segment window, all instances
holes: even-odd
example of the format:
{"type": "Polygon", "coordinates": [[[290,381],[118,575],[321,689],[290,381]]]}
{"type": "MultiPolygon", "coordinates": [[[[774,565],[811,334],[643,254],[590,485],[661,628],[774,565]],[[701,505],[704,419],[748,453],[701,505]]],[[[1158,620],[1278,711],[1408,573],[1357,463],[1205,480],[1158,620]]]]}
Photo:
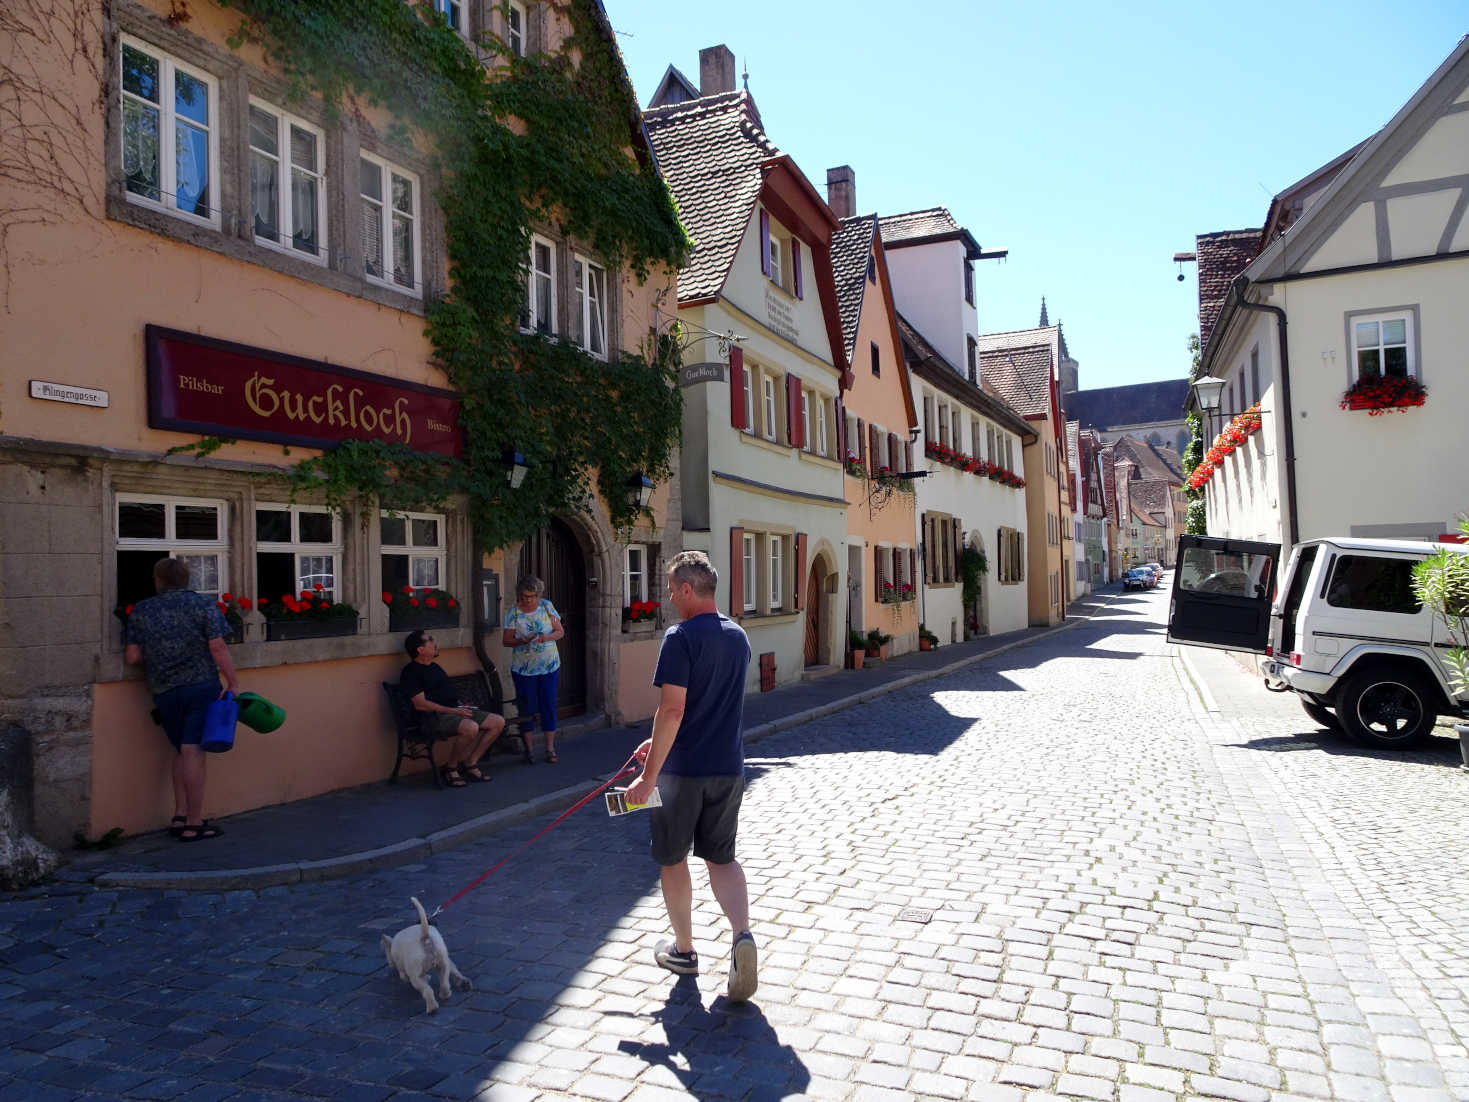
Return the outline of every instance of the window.
{"type": "Polygon", "coordinates": [[[555,333],[555,253],[552,243],[540,237],[532,237],[528,252],[526,296],[520,320],[522,330],[551,335],[555,333]]]}
{"type": "Polygon", "coordinates": [[[829,404],[825,398],[820,398],[817,404],[818,413],[817,422],[817,433],[816,450],[818,454],[824,457],[830,457],[828,433],[829,404]]]}
{"type": "Polygon", "coordinates": [[[597,359],[607,359],[607,295],[605,270],[578,255],[575,260],[576,294],[575,310],[573,318],[575,343],[597,359]]]}
{"type": "Polygon", "coordinates": [[[962,415],[960,409],[956,406],[951,408],[951,431],[953,446],[956,450],[963,450],[962,423],[962,415]]]}
{"type": "MultiPolygon", "coordinates": [[[[1256,346],[1250,353],[1250,374],[1255,402],[1259,403],[1261,399],[1261,385],[1259,355],[1259,350],[1256,346]]],[[[1180,447],[1180,454],[1184,449],[1180,447]]]]}
{"type": "Polygon", "coordinates": [[[992,463],[1000,462],[997,455],[997,440],[995,428],[991,425],[986,427],[986,451],[985,456],[988,461],[992,463]]]}
{"type": "Polygon", "coordinates": [[[1353,360],[1358,378],[1385,377],[1401,378],[1417,374],[1409,315],[1402,314],[1378,314],[1374,315],[1354,315],[1349,318],[1352,337],[1353,360]]]}
{"type": "Polygon", "coordinates": [[[1422,607],[1414,594],[1411,584],[1413,561],[1406,559],[1349,555],[1341,555],[1336,560],[1327,589],[1327,603],[1334,607],[1412,615],[1420,612],[1422,607]]]}
{"type": "Polygon", "coordinates": [[[977,342],[973,336],[966,338],[967,374],[968,381],[975,386],[979,385],[977,362],[977,342]]]}
{"type": "Polygon", "coordinates": [[[867,259],[866,276],[868,283],[876,284],[875,254],[870,253],[867,259]]]}
{"type": "Polygon", "coordinates": [[[977,458],[981,457],[984,437],[979,418],[971,418],[971,439],[972,443],[971,454],[977,458]]]}
{"type": "Polygon", "coordinates": [[[743,536],[743,602],[744,610],[748,612],[753,611],[756,607],[756,536],[748,533],[743,536]]]}
{"type": "Polygon", "coordinates": [[[321,585],[324,596],[333,602],[337,601],[340,556],[342,548],[341,528],[337,514],[327,508],[276,504],[260,504],[255,511],[256,561],[256,594],[271,601],[321,585]]]}
{"type": "Polygon", "coordinates": [[[131,201],[219,227],[218,199],[214,184],[218,171],[218,86],[213,77],[129,36],[123,36],[121,55],[122,157],[126,197],[131,201]]]}
{"type": "Polygon", "coordinates": [[[800,410],[802,425],[802,433],[803,449],[809,451],[813,450],[814,446],[811,421],[811,408],[812,396],[810,392],[802,389],[800,400],[800,410]]]}
{"type": "Polygon", "coordinates": [[[763,421],[762,428],[764,437],[769,440],[775,440],[777,433],[777,415],[776,386],[775,379],[767,374],[762,374],[761,379],[763,403],[763,421]]]}
{"type": "Polygon", "coordinates": [[[873,376],[878,377],[881,375],[880,354],[878,345],[873,341],[870,346],[871,372],[873,376]]]}
{"type": "Polygon", "coordinates": [[[780,609],[783,603],[783,538],[772,534],[767,539],[769,546],[769,610],[774,611],[780,609]]]}
{"type": "Polygon", "coordinates": [[[445,548],[444,517],[438,514],[405,513],[393,514],[382,512],[380,516],[381,567],[383,591],[397,593],[405,584],[417,588],[441,588],[445,575],[445,548]]]}
{"type": "Polygon", "coordinates": [[[1013,438],[1006,436],[1003,441],[1004,463],[1004,467],[1014,473],[1015,469],[1013,458],[1013,438]]]}
{"type": "Polygon", "coordinates": [[[940,402],[937,407],[937,414],[939,425],[939,443],[944,446],[950,446],[950,423],[947,404],[940,402]]]}
{"type": "Polygon", "coordinates": [[[926,442],[931,443],[936,442],[934,431],[934,400],[930,395],[924,395],[923,402],[924,434],[926,442]]]}
{"type": "Polygon", "coordinates": [[[966,303],[973,305],[975,300],[974,297],[974,273],[972,264],[967,259],[964,263],[964,298],[966,303]]]}
{"type": "Polygon", "coordinates": [[[748,367],[743,372],[743,383],[746,432],[755,433],[754,404],[754,383],[753,378],[754,372],[748,367]]]}
{"type": "Polygon", "coordinates": [[[779,237],[773,231],[768,237],[768,271],[769,279],[779,286],[784,286],[782,271],[782,244],[779,237]]]}
{"type": "Polygon", "coordinates": [[[223,501],[135,495],[119,496],[116,505],[116,568],[118,604],[125,606],[156,594],[152,570],[159,558],[174,557],[188,564],[190,572],[190,588],[213,599],[228,589],[227,558],[228,548],[227,507],[223,501]]]}
{"type": "Polygon", "coordinates": [[[459,0],[433,0],[433,7],[435,11],[443,15],[449,26],[462,35],[468,36],[468,29],[465,16],[465,5],[459,0]]]}
{"type": "Polygon", "coordinates": [[[418,197],[419,189],[417,176],[364,152],[360,157],[360,186],[365,277],[371,282],[415,294],[422,294],[417,269],[419,250],[418,197]]]}
{"type": "Polygon", "coordinates": [[[323,176],[324,135],[320,129],[253,98],[249,106],[249,128],[251,195],[255,240],[260,244],[301,253],[317,263],[326,263],[326,192],[323,176]]]}
{"type": "Polygon", "coordinates": [[[1024,580],[1024,559],[1023,534],[1015,529],[1001,526],[997,531],[997,540],[999,559],[998,573],[999,581],[1003,584],[1015,584],[1024,580]]]}
{"type": "Polygon", "coordinates": [[[635,601],[648,601],[649,559],[647,545],[635,544],[625,547],[624,564],[624,606],[630,605],[635,601]]]}
{"type": "Polygon", "coordinates": [[[519,57],[525,57],[526,12],[524,7],[518,3],[511,2],[508,6],[506,16],[506,43],[512,55],[519,57]]]}

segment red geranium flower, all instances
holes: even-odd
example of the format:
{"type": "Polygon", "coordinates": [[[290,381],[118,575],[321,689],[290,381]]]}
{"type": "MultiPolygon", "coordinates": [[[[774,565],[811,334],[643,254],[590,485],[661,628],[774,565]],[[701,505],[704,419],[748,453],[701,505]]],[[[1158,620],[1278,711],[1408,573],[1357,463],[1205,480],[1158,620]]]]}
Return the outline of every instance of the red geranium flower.
{"type": "Polygon", "coordinates": [[[402,592],[410,596],[413,594],[413,588],[409,585],[404,585],[402,588],[402,592]]]}
{"type": "Polygon", "coordinates": [[[124,612],[128,615],[132,613],[134,606],[133,604],[128,604],[130,605],[125,606],[124,612]]]}
{"type": "Polygon", "coordinates": [[[227,613],[228,610],[226,605],[221,601],[216,602],[218,608],[221,613],[227,613]]]}
{"type": "Polygon", "coordinates": [[[249,611],[252,607],[250,598],[238,598],[238,604],[242,610],[249,611]]]}
{"type": "Polygon", "coordinates": [[[448,605],[451,609],[457,607],[457,601],[451,598],[448,601],[448,605]]]}
{"type": "Polygon", "coordinates": [[[324,599],[319,602],[318,608],[323,609],[329,608],[331,605],[331,601],[324,599]]]}
{"type": "Polygon", "coordinates": [[[313,590],[320,591],[324,590],[324,585],[320,583],[314,583],[313,590]]]}
{"type": "Polygon", "coordinates": [[[419,603],[416,597],[410,597],[409,602],[412,607],[417,607],[419,603]]]}
{"type": "Polygon", "coordinates": [[[256,599],[256,607],[264,607],[268,603],[266,598],[262,597],[256,599]]]}
{"type": "Polygon", "coordinates": [[[383,603],[391,605],[394,596],[388,592],[383,592],[381,595],[383,603]]]}
{"type": "Polygon", "coordinates": [[[221,595],[220,600],[226,603],[230,603],[234,600],[232,593],[227,592],[222,594],[221,595]]]}
{"type": "Polygon", "coordinates": [[[433,608],[437,608],[437,601],[434,597],[430,597],[426,598],[426,603],[428,607],[433,608]]]}

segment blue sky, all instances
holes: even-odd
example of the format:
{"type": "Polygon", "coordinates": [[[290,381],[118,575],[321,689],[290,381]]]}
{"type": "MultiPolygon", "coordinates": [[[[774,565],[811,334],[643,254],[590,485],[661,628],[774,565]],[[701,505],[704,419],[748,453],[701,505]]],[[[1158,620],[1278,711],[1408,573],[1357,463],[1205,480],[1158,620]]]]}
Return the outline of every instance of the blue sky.
{"type": "Polygon", "coordinates": [[[846,163],[856,172],[858,210],[891,213],[945,204],[985,248],[1007,247],[1009,259],[976,264],[982,332],[1036,325],[1042,294],[1080,364],[1083,389],[1176,377],[1188,371],[1187,337],[1197,329],[1197,285],[1192,264],[1180,284],[1172,253],[1193,250],[1195,234],[1261,225],[1271,196],[1386,124],[1469,30],[1469,7],[1462,0],[1251,5],[1058,3],[1045,5],[939,0],[909,5],[768,0],[685,8],[651,0],[605,0],[636,90],[644,105],[670,62],[698,84],[698,49],[723,42],[735,53],[771,137],[824,193],[826,168],[846,163]]]}

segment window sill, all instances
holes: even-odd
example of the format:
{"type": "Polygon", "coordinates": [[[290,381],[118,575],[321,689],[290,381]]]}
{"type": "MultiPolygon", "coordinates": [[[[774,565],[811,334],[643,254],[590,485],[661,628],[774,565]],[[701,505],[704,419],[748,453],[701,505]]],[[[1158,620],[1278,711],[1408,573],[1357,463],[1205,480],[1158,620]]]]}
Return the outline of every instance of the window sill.
{"type": "Polygon", "coordinates": [[[783,611],[769,613],[747,612],[738,618],[738,622],[742,624],[750,624],[754,626],[773,626],[797,621],[800,617],[801,613],[797,611],[783,611]]]}
{"type": "Polygon", "coordinates": [[[788,455],[794,450],[788,445],[753,434],[745,430],[740,430],[739,435],[741,442],[747,445],[757,447],[781,455],[788,455]]]}
{"type": "Polygon", "coordinates": [[[659,624],[655,619],[650,621],[624,622],[622,626],[622,634],[629,637],[649,637],[658,634],[661,629],[659,624]]]}
{"type": "Polygon", "coordinates": [[[801,461],[813,463],[820,467],[839,468],[843,466],[835,459],[805,450],[799,450],[798,457],[801,461]]]}

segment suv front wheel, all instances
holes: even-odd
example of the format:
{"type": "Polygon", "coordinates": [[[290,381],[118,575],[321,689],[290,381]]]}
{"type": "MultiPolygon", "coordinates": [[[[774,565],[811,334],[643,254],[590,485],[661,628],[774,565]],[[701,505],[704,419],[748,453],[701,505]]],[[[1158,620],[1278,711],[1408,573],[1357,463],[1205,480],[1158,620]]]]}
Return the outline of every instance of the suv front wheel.
{"type": "Polygon", "coordinates": [[[1437,717],[1437,694],[1422,675],[1404,669],[1385,666],[1374,666],[1355,671],[1342,682],[1336,700],[1336,717],[1349,735],[1366,744],[1383,749],[1405,749],[1418,743],[1431,731],[1437,717]]]}

